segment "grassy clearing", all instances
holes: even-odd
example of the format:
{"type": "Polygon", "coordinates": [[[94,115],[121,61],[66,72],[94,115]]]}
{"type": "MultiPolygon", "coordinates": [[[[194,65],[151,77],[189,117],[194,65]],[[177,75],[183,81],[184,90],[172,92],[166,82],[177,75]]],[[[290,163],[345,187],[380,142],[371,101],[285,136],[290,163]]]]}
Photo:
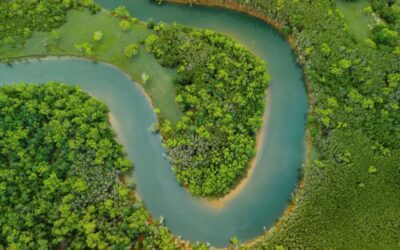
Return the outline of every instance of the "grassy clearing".
{"type": "Polygon", "coordinates": [[[370,6],[369,1],[367,0],[360,0],[351,2],[340,0],[336,2],[337,9],[338,8],[344,16],[343,17],[349,28],[352,33],[357,41],[361,43],[366,39],[367,39],[370,33],[371,29],[371,25],[375,23],[373,16],[364,12],[364,8],[370,6]]]}
{"type": "Polygon", "coordinates": [[[124,48],[131,43],[139,43],[145,40],[148,35],[152,33],[152,30],[147,29],[143,23],[133,24],[131,29],[127,31],[122,31],[119,26],[120,19],[113,17],[109,11],[104,10],[94,15],[90,14],[89,11],[79,11],[76,10],[68,12],[67,18],[68,22],[56,30],[60,35],[59,39],[55,39],[51,33],[47,32],[34,32],[29,40],[28,39],[23,47],[16,48],[12,48],[4,46],[0,48],[0,54],[2,58],[9,58],[33,56],[63,55],[82,56],[82,54],[75,48],[75,44],[80,44],[87,42],[94,45],[93,49],[95,54],[91,59],[109,62],[126,72],[133,79],[140,83],[152,100],[154,107],[160,109],[160,117],[168,119],[174,124],[180,119],[181,113],[178,106],[175,101],[175,95],[176,91],[173,82],[176,72],[173,70],[160,66],[152,54],[146,51],[144,45],[139,46],[139,53],[131,59],[126,58],[124,54],[124,48]],[[93,33],[100,30],[103,34],[102,40],[98,42],[93,41],[93,33]],[[142,73],[146,73],[150,76],[150,80],[144,84],[141,80],[142,73]]]}

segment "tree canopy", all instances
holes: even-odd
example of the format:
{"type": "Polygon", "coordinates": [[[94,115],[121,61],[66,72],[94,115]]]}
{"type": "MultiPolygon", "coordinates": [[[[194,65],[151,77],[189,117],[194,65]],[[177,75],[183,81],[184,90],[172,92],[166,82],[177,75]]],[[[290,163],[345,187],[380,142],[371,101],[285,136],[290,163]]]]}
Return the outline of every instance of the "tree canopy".
{"type": "Polygon", "coordinates": [[[89,248],[106,249],[112,248],[125,249],[130,247],[161,248],[174,248],[174,240],[166,228],[158,222],[153,222],[142,203],[135,201],[132,191],[118,178],[133,166],[126,158],[121,145],[116,142],[107,119],[107,106],[75,87],[51,82],[43,85],[23,84],[0,87],[0,193],[0,245],[14,249],[34,249],[61,248],[82,249],[89,248]]]}
{"type": "Polygon", "coordinates": [[[218,34],[210,30],[201,30],[186,28],[174,25],[161,24],[155,27],[156,35],[152,34],[146,39],[146,45],[154,54],[162,65],[170,67],[176,67],[179,76],[176,81],[177,93],[176,100],[185,114],[172,130],[169,120],[161,121],[161,132],[164,136],[169,156],[172,162],[178,181],[189,189],[193,194],[201,196],[223,196],[244,177],[250,159],[255,156],[256,133],[261,126],[265,102],[265,94],[269,79],[265,64],[241,45],[230,38],[218,34]]]}

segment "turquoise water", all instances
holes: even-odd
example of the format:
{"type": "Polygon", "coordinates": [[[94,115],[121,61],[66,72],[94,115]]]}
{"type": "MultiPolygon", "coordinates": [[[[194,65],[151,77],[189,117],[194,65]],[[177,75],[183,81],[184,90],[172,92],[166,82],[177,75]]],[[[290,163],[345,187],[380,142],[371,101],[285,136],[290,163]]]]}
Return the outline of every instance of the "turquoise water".
{"type": "Polygon", "coordinates": [[[152,135],[149,129],[156,120],[152,110],[138,85],[131,82],[123,73],[108,65],[76,59],[59,59],[18,63],[11,67],[0,64],[0,84],[15,82],[40,82],[55,80],[78,85],[107,104],[117,122],[116,131],[130,158],[135,164],[134,175],[137,186],[137,191],[151,213],[155,218],[163,216],[169,229],[175,234],[193,242],[200,241],[208,242],[217,247],[225,246],[231,236],[237,236],[240,240],[245,241],[255,237],[273,225],[287,207],[298,180],[299,170],[304,160],[305,121],[307,110],[306,94],[301,71],[296,64],[294,55],[288,43],[273,29],[259,20],[235,12],[219,9],[173,5],[155,5],[145,0],[117,1],[103,0],[99,2],[110,8],[121,4],[127,6],[133,15],[145,20],[151,18],[168,22],[176,21],[191,26],[212,28],[239,40],[259,56],[268,62],[268,67],[271,78],[266,109],[269,118],[265,124],[266,130],[253,174],[249,182],[241,192],[221,209],[212,209],[199,200],[193,197],[178,185],[167,161],[158,135],[152,135]]]}

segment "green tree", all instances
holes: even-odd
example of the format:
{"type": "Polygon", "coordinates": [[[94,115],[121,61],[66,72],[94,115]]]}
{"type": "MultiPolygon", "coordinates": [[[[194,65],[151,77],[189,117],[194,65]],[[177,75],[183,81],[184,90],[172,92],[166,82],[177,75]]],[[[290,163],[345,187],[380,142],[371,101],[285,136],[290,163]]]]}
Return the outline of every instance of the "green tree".
{"type": "Polygon", "coordinates": [[[125,57],[130,58],[131,58],[137,54],[138,52],[138,45],[135,43],[131,43],[126,47],[125,47],[124,51],[125,57]]]}
{"type": "Polygon", "coordinates": [[[147,73],[143,72],[141,75],[142,83],[145,84],[147,83],[150,78],[150,77],[147,73]]]}
{"type": "Polygon", "coordinates": [[[129,11],[123,6],[119,6],[113,10],[112,14],[117,17],[126,18],[130,16],[129,11]]]}
{"type": "Polygon", "coordinates": [[[98,42],[102,40],[103,38],[103,33],[100,31],[96,31],[95,33],[94,31],[93,37],[93,41],[98,42]]]}
{"type": "Polygon", "coordinates": [[[126,31],[131,29],[131,25],[129,21],[125,20],[123,20],[119,23],[119,27],[123,30],[126,31]]]}

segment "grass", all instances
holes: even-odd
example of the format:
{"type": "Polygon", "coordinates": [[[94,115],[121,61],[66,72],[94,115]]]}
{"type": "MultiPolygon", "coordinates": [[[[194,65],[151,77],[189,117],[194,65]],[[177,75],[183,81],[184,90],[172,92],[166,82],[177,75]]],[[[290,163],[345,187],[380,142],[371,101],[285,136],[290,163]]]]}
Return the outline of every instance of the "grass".
{"type": "Polygon", "coordinates": [[[68,22],[55,31],[60,32],[60,38],[56,40],[50,32],[34,32],[29,40],[27,40],[24,46],[16,48],[4,47],[0,48],[0,52],[1,58],[9,58],[52,55],[59,56],[65,55],[78,56],[83,56],[75,47],[75,44],[81,44],[86,41],[94,45],[94,50],[95,54],[92,59],[108,62],[113,64],[125,72],[133,79],[142,85],[146,93],[152,100],[154,108],[158,108],[160,111],[159,117],[170,120],[174,125],[178,122],[181,116],[181,112],[178,105],[175,101],[175,96],[176,92],[173,79],[176,75],[176,71],[160,66],[157,61],[151,53],[146,51],[142,44],[139,48],[139,53],[131,59],[126,58],[124,54],[124,48],[129,44],[133,42],[138,44],[154,31],[145,28],[145,24],[141,23],[133,24],[131,29],[127,31],[122,31],[119,27],[120,19],[113,17],[109,11],[104,10],[94,15],[90,14],[89,11],[79,11],[76,10],[68,12],[67,18],[68,22]],[[101,31],[103,34],[103,39],[98,42],[94,42],[92,37],[95,31],[101,31]],[[141,80],[142,73],[146,73],[150,76],[150,80],[144,85],[141,80]]]}
{"type": "Polygon", "coordinates": [[[364,13],[363,10],[370,5],[368,0],[360,0],[351,2],[340,0],[336,1],[337,7],[344,16],[344,19],[348,26],[350,31],[353,33],[356,40],[361,43],[366,39],[367,39],[371,30],[370,26],[374,24],[374,19],[372,15],[364,13]]]}

